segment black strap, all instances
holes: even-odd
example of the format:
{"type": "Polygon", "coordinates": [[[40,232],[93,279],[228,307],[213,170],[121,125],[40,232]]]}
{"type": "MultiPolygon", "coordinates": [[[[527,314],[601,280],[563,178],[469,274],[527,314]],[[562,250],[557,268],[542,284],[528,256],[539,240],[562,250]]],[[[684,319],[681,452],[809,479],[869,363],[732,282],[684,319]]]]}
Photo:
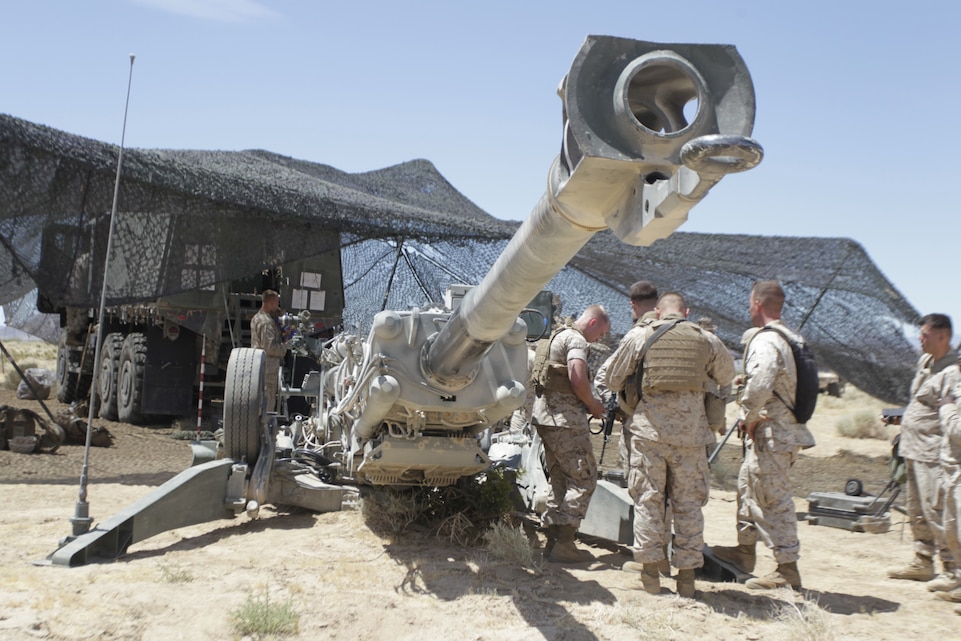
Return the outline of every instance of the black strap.
{"type": "Polygon", "coordinates": [[[681,322],[687,320],[682,318],[680,319],[674,319],[669,322],[662,325],[648,338],[642,347],[635,376],[635,387],[638,400],[642,399],[642,391],[643,369],[644,361],[647,352],[652,344],[668,331],[681,322]]]}

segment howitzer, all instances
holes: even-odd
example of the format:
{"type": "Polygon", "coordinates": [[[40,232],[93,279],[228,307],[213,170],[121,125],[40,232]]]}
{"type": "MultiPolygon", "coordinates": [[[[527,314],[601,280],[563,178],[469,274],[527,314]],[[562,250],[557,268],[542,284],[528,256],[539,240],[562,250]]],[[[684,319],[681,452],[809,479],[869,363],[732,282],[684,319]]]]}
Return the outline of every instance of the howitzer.
{"type": "MultiPolygon", "coordinates": [[[[590,35],[578,53],[558,92],[563,102],[564,127],[561,150],[548,171],[548,189],[481,282],[465,294],[456,308],[377,313],[367,340],[354,340],[355,354],[347,361],[329,360],[320,415],[304,421],[305,430],[327,444],[325,454],[338,462],[337,475],[344,480],[377,485],[444,485],[485,470],[490,463],[476,436],[515,410],[525,400],[528,362],[524,323],[517,316],[595,233],[609,227],[621,241],[642,246],[669,235],[686,219],[687,213],[724,175],[753,167],[762,159],[761,147],[749,137],[754,119],[753,89],[745,66],[733,47],[708,45],[667,45],[590,35]]],[[[225,423],[225,439],[233,432],[225,423]]]]}
{"type": "MultiPolygon", "coordinates": [[[[279,383],[278,399],[294,395],[312,399],[310,416],[266,415],[264,399],[265,357],[263,351],[237,347],[230,355],[225,387],[223,447],[226,458],[205,464],[207,504],[188,515],[184,512],[197,502],[196,480],[175,478],[183,499],[175,505],[169,489],[157,493],[164,513],[194,524],[245,511],[254,516],[264,501],[324,510],[327,497],[339,506],[343,484],[444,486],[488,469],[492,458],[481,448],[478,436],[524,404],[528,375],[527,327],[517,316],[597,232],[609,228],[620,241],[643,246],[669,235],[686,220],[688,213],[725,175],[749,169],[761,162],[763,150],[750,136],[755,116],[754,89],[746,66],[733,45],[662,44],[603,36],[588,36],[558,90],[563,106],[562,148],[548,171],[547,190],[481,282],[467,293],[454,310],[430,304],[422,309],[385,311],[374,316],[368,337],[340,334],[324,346],[320,371],[309,372],[296,390],[279,383]]],[[[77,564],[93,549],[86,540],[58,553],[53,563],[77,564]]],[[[135,532],[117,547],[144,538],[135,525],[142,520],[139,511],[116,528],[135,532]]],[[[522,459],[541,464],[531,436],[532,457],[522,459]]],[[[113,531],[99,533],[101,543],[116,535],[113,531]]],[[[116,552],[98,546],[96,557],[116,552]]],[[[540,490],[533,487],[525,496],[535,500],[540,490]]],[[[532,471],[525,478],[542,478],[532,471]]]]}
{"type": "Polygon", "coordinates": [[[602,426],[603,440],[601,453],[598,465],[602,464],[606,450],[606,446],[612,434],[613,429],[616,417],[619,410],[616,393],[611,393],[608,397],[606,405],[607,411],[602,422],[602,426]]]}

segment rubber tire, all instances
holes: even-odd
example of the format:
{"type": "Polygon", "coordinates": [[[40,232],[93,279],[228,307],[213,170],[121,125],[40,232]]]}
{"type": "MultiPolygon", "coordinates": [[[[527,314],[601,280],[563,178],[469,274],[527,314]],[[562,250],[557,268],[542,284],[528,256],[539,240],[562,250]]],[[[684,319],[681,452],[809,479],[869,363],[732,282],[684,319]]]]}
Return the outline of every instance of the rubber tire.
{"type": "Polygon", "coordinates": [[[101,349],[100,370],[100,376],[97,393],[99,401],[99,417],[109,420],[118,420],[117,389],[120,356],[123,344],[123,337],[121,333],[114,332],[105,335],[103,345],[101,349]]]}
{"type": "Polygon", "coordinates": [[[858,497],[863,495],[863,484],[860,480],[856,479],[851,479],[846,482],[845,487],[845,494],[848,496],[858,497]]]}
{"type": "Polygon", "coordinates": [[[74,350],[65,345],[66,329],[61,334],[60,342],[58,346],[56,365],[57,399],[61,402],[68,404],[76,400],[79,391],[78,387],[79,373],[68,371],[68,366],[71,362],[74,350]]]}
{"type": "Polygon", "coordinates": [[[147,339],[143,333],[136,332],[128,335],[124,340],[119,362],[117,396],[118,415],[121,422],[140,424],[144,422],[143,410],[144,375],[147,356],[147,339]]]}
{"type": "Polygon", "coordinates": [[[264,385],[265,381],[266,356],[263,350],[250,348],[234,348],[230,354],[225,380],[223,434],[225,457],[238,462],[244,461],[251,467],[255,466],[261,445],[261,434],[266,418],[266,397],[264,385]]]}

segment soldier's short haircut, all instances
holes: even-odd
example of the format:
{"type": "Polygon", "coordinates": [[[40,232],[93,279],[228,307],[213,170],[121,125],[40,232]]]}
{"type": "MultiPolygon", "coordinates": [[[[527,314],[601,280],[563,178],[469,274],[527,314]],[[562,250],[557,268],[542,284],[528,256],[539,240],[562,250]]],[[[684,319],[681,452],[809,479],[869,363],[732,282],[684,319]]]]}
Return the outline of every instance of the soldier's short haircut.
{"type": "Polygon", "coordinates": [[[933,313],[923,316],[920,320],[918,325],[922,327],[926,325],[934,329],[947,329],[949,336],[952,335],[952,323],[950,318],[948,315],[940,313],[933,313]]]}
{"type": "Polygon", "coordinates": [[[268,289],[262,293],[262,300],[279,299],[279,294],[276,290],[268,289]]]}
{"type": "Polygon", "coordinates": [[[641,280],[632,284],[629,291],[630,300],[636,302],[650,300],[657,300],[658,296],[658,292],[656,286],[649,281],[641,280]]]}
{"type": "Polygon", "coordinates": [[[590,320],[589,319],[595,318],[602,322],[610,324],[609,317],[607,312],[601,304],[593,304],[588,306],[582,314],[582,318],[590,320]]]}
{"type": "Polygon", "coordinates": [[[752,298],[761,302],[763,309],[781,312],[785,299],[785,294],[783,289],[777,280],[762,280],[756,282],[752,288],[752,298]]]}
{"type": "Polygon", "coordinates": [[[686,304],[682,295],[677,292],[671,291],[663,294],[658,298],[657,307],[662,308],[666,305],[683,311],[686,307],[686,304]]]}

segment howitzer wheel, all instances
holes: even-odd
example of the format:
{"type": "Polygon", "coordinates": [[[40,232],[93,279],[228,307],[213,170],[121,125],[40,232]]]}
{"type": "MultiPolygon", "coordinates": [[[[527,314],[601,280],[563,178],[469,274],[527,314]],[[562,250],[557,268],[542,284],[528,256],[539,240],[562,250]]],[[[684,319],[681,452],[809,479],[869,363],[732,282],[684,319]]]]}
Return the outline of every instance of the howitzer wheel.
{"type": "Polygon", "coordinates": [[[260,449],[260,432],[264,423],[266,399],[264,384],[265,378],[266,356],[262,350],[249,348],[236,348],[231,351],[226,375],[224,405],[224,444],[225,456],[236,461],[244,461],[251,466],[255,465],[260,449]]]}
{"type": "Polygon", "coordinates": [[[121,421],[131,423],[138,424],[143,421],[142,407],[143,405],[144,375],[146,364],[147,340],[144,334],[137,332],[127,336],[123,344],[119,362],[117,392],[118,417],[121,421]]]}
{"type": "Polygon", "coordinates": [[[119,361],[124,339],[121,333],[114,332],[105,335],[101,349],[100,370],[100,376],[98,388],[99,408],[99,417],[110,420],[118,420],[118,383],[119,361]]]}

